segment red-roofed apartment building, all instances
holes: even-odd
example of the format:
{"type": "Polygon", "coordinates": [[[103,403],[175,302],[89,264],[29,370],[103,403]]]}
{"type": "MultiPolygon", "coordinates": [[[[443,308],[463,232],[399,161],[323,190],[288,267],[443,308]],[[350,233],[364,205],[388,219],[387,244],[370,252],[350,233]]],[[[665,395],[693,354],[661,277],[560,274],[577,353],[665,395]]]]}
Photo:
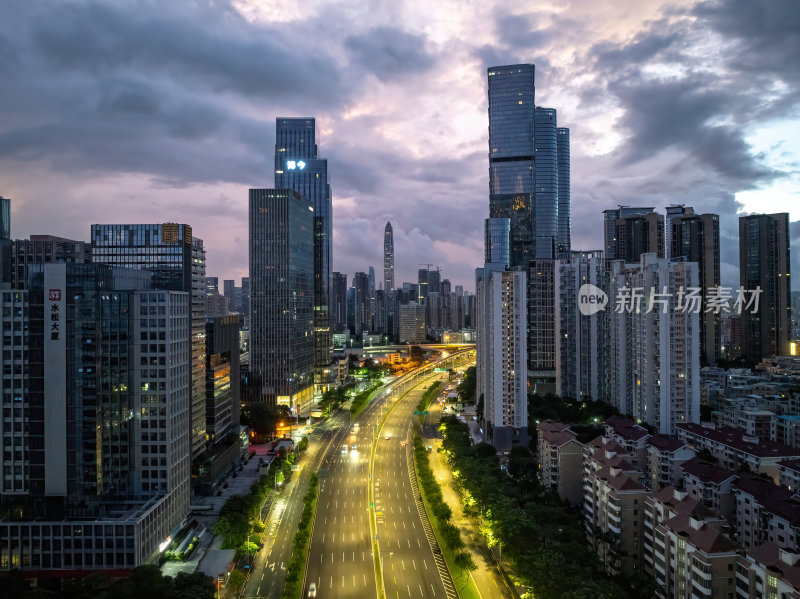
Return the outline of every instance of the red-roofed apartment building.
{"type": "Polygon", "coordinates": [[[644,511],[643,560],[644,572],[654,578],[659,587],[657,596],[668,598],[707,597],[731,598],[735,590],[735,566],[739,553],[739,547],[726,536],[725,531],[727,524],[725,520],[712,512],[696,499],[670,486],[646,498],[644,511]]]}
{"type": "Polygon", "coordinates": [[[569,429],[569,425],[556,422],[546,421],[538,424],[538,443],[539,473],[540,479],[543,485],[555,491],[563,501],[569,502],[573,507],[581,504],[583,499],[582,479],[583,475],[583,444],[578,441],[576,435],[569,429]]]}
{"type": "Polygon", "coordinates": [[[657,491],[666,486],[679,486],[683,477],[683,473],[680,467],[683,463],[695,457],[695,450],[684,441],[679,440],[675,437],[658,434],[646,439],[645,444],[647,454],[646,467],[645,471],[647,476],[648,484],[651,490],[657,491]]]}
{"type": "Polygon", "coordinates": [[[796,493],[800,492],[800,460],[785,460],[780,462],[779,463],[779,483],[783,486],[796,493]]]}
{"type": "Polygon", "coordinates": [[[698,450],[707,449],[725,468],[737,472],[745,466],[752,472],[766,474],[777,483],[779,479],[778,474],[778,463],[783,460],[800,458],[800,450],[778,443],[770,441],[759,442],[757,438],[743,435],[742,431],[726,427],[713,429],[692,423],[682,423],[677,425],[677,437],[688,443],[698,450]]]}
{"type": "Polygon", "coordinates": [[[705,461],[699,458],[694,458],[680,465],[683,472],[683,482],[684,488],[689,495],[700,501],[709,509],[729,520],[733,519],[734,511],[733,482],[739,478],[736,474],[713,463],[705,461]]]}
{"type": "Polygon", "coordinates": [[[748,552],[746,556],[740,557],[737,564],[736,579],[736,599],[747,599],[760,597],[773,599],[800,599],[800,554],[787,551],[772,543],[766,543],[748,552]]]}
{"type": "Polygon", "coordinates": [[[642,483],[644,476],[630,461],[630,457],[619,444],[605,437],[599,437],[584,446],[583,507],[587,536],[610,574],[623,572],[634,573],[640,569],[640,538],[644,501],[648,492],[642,483]]]}
{"type": "Polygon", "coordinates": [[[737,539],[745,549],[750,549],[766,542],[771,542],[782,548],[796,552],[800,535],[800,497],[787,489],[760,478],[744,475],[733,484],[736,507],[735,524],[737,532],[737,539]]]}

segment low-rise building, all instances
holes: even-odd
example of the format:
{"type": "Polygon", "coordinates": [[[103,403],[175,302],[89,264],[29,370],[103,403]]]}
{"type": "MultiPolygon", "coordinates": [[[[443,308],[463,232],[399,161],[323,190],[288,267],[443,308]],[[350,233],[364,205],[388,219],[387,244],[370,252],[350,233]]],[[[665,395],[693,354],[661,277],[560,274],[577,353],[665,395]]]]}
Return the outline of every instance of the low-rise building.
{"type": "Polygon", "coordinates": [[[646,441],[651,436],[646,429],[631,419],[623,416],[611,416],[605,422],[605,433],[608,438],[614,441],[623,447],[626,453],[630,454],[632,463],[643,471],[646,469],[647,454],[646,441]]]}
{"type": "Polygon", "coordinates": [[[577,436],[569,429],[569,425],[556,422],[546,421],[539,424],[538,428],[539,476],[543,485],[555,491],[562,501],[566,501],[573,506],[581,505],[583,499],[582,476],[583,445],[577,440],[577,436]]]}
{"type": "Polygon", "coordinates": [[[800,460],[785,460],[779,463],[779,484],[787,488],[794,493],[800,492],[800,460]]]}
{"type": "Polygon", "coordinates": [[[690,444],[697,450],[707,449],[719,462],[722,466],[733,471],[745,469],[755,473],[765,474],[778,483],[778,461],[800,458],[800,450],[772,441],[759,442],[758,438],[745,435],[739,430],[730,428],[712,429],[693,423],[682,423],[677,425],[677,437],[690,444]]]}
{"type": "Polygon", "coordinates": [[[736,509],[735,516],[736,539],[747,550],[767,542],[771,542],[782,548],[795,550],[800,539],[800,496],[786,488],[759,477],[743,475],[733,485],[736,509]]]}
{"type": "Polygon", "coordinates": [[[756,597],[761,597],[785,599],[800,599],[800,554],[783,549],[772,543],[766,543],[747,552],[747,554],[738,558],[736,570],[736,599],[748,599],[756,597]]]}
{"type": "Polygon", "coordinates": [[[658,434],[646,439],[645,444],[647,453],[646,472],[649,486],[651,490],[656,491],[666,486],[679,486],[683,477],[683,472],[680,467],[685,462],[693,458],[696,452],[691,446],[675,437],[658,434]]]}
{"type": "Polygon", "coordinates": [[[706,461],[699,458],[694,458],[680,465],[683,472],[683,485],[686,492],[692,497],[714,512],[729,520],[733,519],[734,511],[733,482],[738,478],[736,474],[711,462],[706,461]]]}

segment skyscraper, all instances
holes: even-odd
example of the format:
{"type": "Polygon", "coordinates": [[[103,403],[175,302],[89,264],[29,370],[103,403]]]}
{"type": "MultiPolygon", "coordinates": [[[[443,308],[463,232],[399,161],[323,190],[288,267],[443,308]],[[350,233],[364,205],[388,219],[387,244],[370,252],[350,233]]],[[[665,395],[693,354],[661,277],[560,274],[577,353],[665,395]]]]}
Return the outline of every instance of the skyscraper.
{"type": "Polygon", "coordinates": [[[272,405],[279,404],[296,409],[308,403],[313,397],[314,369],[314,243],[315,225],[314,208],[310,201],[291,189],[250,189],[249,196],[250,345],[250,374],[256,385],[256,397],[272,405]]]}
{"type": "Polygon", "coordinates": [[[535,158],[534,179],[535,183],[533,221],[533,245],[534,251],[530,258],[545,259],[552,259],[556,257],[557,245],[559,235],[558,196],[559,185],[558,176],[559,172],[557,142],[556,109],[550,108],[536,107],[534,115],[534,136],[535,158]]]}
{"type": "Polygon", "coordinates": [[[0,240],[6,240],[10,239],[10,199],[0,196],[0,240]]]}
{"type": "Polygon", "coordinates": [[[347,277],[345,273],[333,272],[332,281],[331,310],[333,332],[342,333],[347,327],[347,277]]]}
{"type": "MultiPolygon", "coordinates": [[[[696,214],[692,208],[671,206],[667,208],[667,220],[666,245],[671,253],[666,256],[671,260],[681,259],[685,261],[698,263],[700,288],[702,297],[708,297],[713,289],[720,286],[720,243],[719,216],[715,214],[696,214]]],[[[716,365],[721,351],[720,326],[720,313],[712,310],[701,313],[700,339],[701,349],[701,361],[707,365],[716,365]]]]}
{"type": "Polygon", "coordinates": [[[394,254],[393,231],[391,223],[387,222],[385,227],[384,236],[384,291],[389,292],[394,291],[394,254]]]}
{"type": "Polygon", "coordinates": [[[561,127],[556,129],[557,143],[558,193],[558,229],[557,252],[562,255],[568,255],[571,250],[571,178],[570,155],[570,142],[569,129],[561,127]]]}
{"type": "Polygon", "coordinates": [[[190,434],[192,457],[196,457],[203,451],[206,440],[205,365],[205,314],[206,298],[205,275],[205,253],[202,240],[193,236],[191,227],[185,224],[166,223],[162,224],[95,224],[91,226],[92,262],[146,270],[152,273],[153,288],[159,290],[183,291],[189,293],[191,298],[191,317],[188,321],[191,343],[191,427],[190,434]]]}
{"type": "Polygon", "coordinates": [[[510,239],[511,265],[527,267],[528,259],[533,256],[535,183],[534,178],[535,158],[534,129],[535,93],[533,64],[521,64],[488,68],[490,218],[508,218],[510,222],[510,239]]]}
{"type": "Polygon", "coordinates": [[[314,360],[318,383],[325,384],[323,371],[334,372],[326,366],[331,362],[332,347],[330,315],[330,293],[332,277],[331,261],[332,233],[332,202],[331,189],[328,181],[327,160],[318,157],[318,148],[316,142],[316,127],[314,118],[282,118],[276,118],[275,173],[275,188],[292,190],[311,203],[314,210],[314,246],[313,250],[314,264],[314,337],[315,341],[314,360]]]}
{"type": "Polygon", "coordinates": [[[354,297],[354,335],[359,336],[366,332],[370,332],[370,326],[372,318],[371,306],[369,288],[369,276],[363,272],[356,272],[353,279],[354,297]]]}
{"type": "Polygon", "coordinates": [[[758,361],[769,356],[789,354],[789,328],[791,323],[790,280],[790,245],[788,213],[748,215],[739,219],[740,286],[750,291],[760,288],[761,292],[758,311],[749,310],[743,311],[743,355],[747,360],[758,361]]]}

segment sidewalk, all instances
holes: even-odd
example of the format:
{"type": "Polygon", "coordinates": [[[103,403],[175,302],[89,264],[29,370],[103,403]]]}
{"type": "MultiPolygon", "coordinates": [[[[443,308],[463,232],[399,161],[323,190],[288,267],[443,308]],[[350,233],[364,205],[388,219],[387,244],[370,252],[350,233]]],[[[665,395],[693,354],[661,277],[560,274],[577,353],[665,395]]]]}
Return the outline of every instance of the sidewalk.
{"type": "MultiPolygon", "coordinates": [[[[471,573],[474,581],[482,597],[487,598],[501,597],[509,599],[513,599],[514,595],[509,589],[497,565],[479,532],[477,522],[470,518],[464,516],[461,498],[452,486],[452,474],[448,465],[440,453],[441,443],[440,433],[431,427],[426,427],[424,440],[427,446],[432,446],[433,450],[429,455],[431,468],[436,478],[440,484],[444,501],[452,510],[451,523],[461,530],[463,539],[472,555],[478,568],[471,573]]],[[[438,421],[440,410],[435,402],[431,407],[431,421],[438,421]]]]}

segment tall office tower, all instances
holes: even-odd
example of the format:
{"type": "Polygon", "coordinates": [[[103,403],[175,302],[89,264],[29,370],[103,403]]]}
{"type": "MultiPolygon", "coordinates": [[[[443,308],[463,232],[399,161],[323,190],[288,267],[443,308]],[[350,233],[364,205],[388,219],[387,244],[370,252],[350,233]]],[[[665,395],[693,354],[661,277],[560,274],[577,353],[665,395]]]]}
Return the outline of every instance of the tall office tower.
{"type": "Polygon", "coordinates": [[[424,302],[425,298],[429,289],[428,284],[428,269],[418,269],[418,297],[419,301],[424,302]]]}
{"type": "Polygon", "coordinates": [[[743,356],[750,361],[758,361],[766,357],[789,354],[789,329],[791,324],[790,245],[788,213],[748,215],[739,219],[740,286],[747,290],[761,289],[758,311],[748,310],[743,313],[743,356]]]}
{"type": "Polygon", "coordinates": [[[223,280],[223,287],[224,295],[227,299],[229,312],[240,312],[241,294],[241,289],[236,287],[234,280],[223,280]]]}
{"type": "MultiPolygon", "coordinates": [[[[720,286],[720,239],[719,216],[715,214],[696,214],[692,208],[669,206],[667,210],[667,221],[669,225],[666,234],[666,244],[671,253],[666,256],[672,260],[681,259],[685,261],[699,263],[699,279],[702,297],[708,297],[713,289],[720,286]],[[677,213],[676,208],[680,208],[681,212],[677,213]]],[[[721,351],[720,326],[720,313],[704,310],[701,315],[700,339],[701,351],[701,364],[706,365],[716,365],[721,351]]]]}
{"type": "Polygon", "coordinates": [[[316,142],[316,127],[314,118],[276,118],[275,171],[275,189],[288,188],[299,194],[304,200],[310,201],[314,210],[314,329],[315,347],[314,356],[315,376],[319,385],[329,383],[324,374],[326,369],[330,375],[334,372],[329,367],[332,357],[332,343],[329,312],[332,275],[332,196],[328,179],[327,160],[318,157],[318,148],[316,142]]]}
{"type": "Polygon", "coordinates": [[[637,263],[642,253],[654,253],[660,258],[665,257],[664,246],[664,216],[654,212],[652,207],[631,207],[621,206],[617,209],[604,211],[605,223],[605,257],[609,260],[623,260],[627,263],[637,263]]]}
{"type": "Polygon", "coordinates": [[[464,292],[464,290],[463,285],[456,285],[455,288],[455,294],[458,296],[463,296],[464,292]]]}
{"type": "Polygon", "coordinates": [[[528,329],[527,367],[531,390],[535,394],[543,396],[555,392],[557,379],[556,362],[556,340],[558,325],[556,302],[557,277],[559,261],[551,259],[530,260],[527,279],[528,329]]]}
{"type": "Polygon", "coordinates": [[[394,253],[393,230],[391,223],[387,221],[385,228],[384,235],[384,290],[388,292],[394,290],[394,253]]]}
{"type": "Polygon", "coordinates": [[[672,220],[675,218],[690,214],[694,214],[694,210],[690,207],[688,208],[683,204],[672,204],[667,206],[665,210],[666,214],[665,221],[665,257],[669,258],[673,258],[672,245],[672,239],[673,235],[672,220]]]}
{"type": "Polygon", "coordinates": [[[281,404],[295,411],[312,400],[314,383],[314,259],[315,225],[314,208],[310,200],[290,189],[251,189],[249,193],[249,266],[251,290],[250,305],[250,375],[255,383],[259,400],[272,405],[281,404]]]}
{"type": "Polygon", "coordinates": [[[359,336],[366,332],[368,333],[372,318],[370,297],[369,290],[369,276],[363,272],[356,272],[353,279],[354,297],[354,335],[359,336]]]}
{"type": "MultiPolygon", "coordinates": [[[[534,170],[535,150],[534,129],[535,93],[533,64],[522,64],[488,68],[490,214],[491,218],[508,218],[511,222],[510,228],[511,266],[527,266],[528,260],[535,255],[533,244],[535,215],[535,195],[534,170]]],[[[544,228],[539,228],[536,233],[544,235],[544,228]]]]}
{"type": "Polygon", "coordinates": [[[206,300],[205,277],[205,253],[202,240],[193,236],[191,227],[185,224],[166,223],[162,224],[93,224],[91,228],[92,262],[146,270],[152,272],[153,289],[188,292],[191,298],[191,318],[187,321],[191,342],[191,401],[190,438],[192,457],[195,458],[202,453],[206,440],[205,419],[205,310],[206,300]]]}
{"type": "Polygon", "coordinates": [[[10,199],[0,196],[0,240],[10,240],[10,199]]]}
{"type": "Polygon", "coordinates": [[[425,300],[426,322],[426,327],[428,330],[433,329],[437,329],[441,327],[441,320],[440,320],[442,300],[440,292],[429,291],[425,300]]]}
{"type": "Polygon", "coordinates": [[[423,343],[426,341],[425,320],[425,306],[415,302],[399,305],[399,337],[400,343],[423,343]]]}
{"type": "Polygon", "coordinates": [[[332,312],[331,310],[333,332],[340,333],[347,329],[347,278],[345,273],[333,272],[332,279],[332,293],[331,300],[332,312]]]}
{"type": "Polygon", "coordinates": [[[355,335],[355,288],[351,286],[347,288],[347,328],[351,333],[351,334],[355,335]]]}
{"type": "Polygon", "coordinates": [[[560,227],[558,209],[559,171],[557,141],[556,110],[552,108],[535,107],[534,116],[534,131],[535,165],[534,176],[535,186],[534,201],[533,252],[530,258],[543,259],[552,259],[556,257],[560,227]]]}
{"type": "Polygon", "coordinates": [[[240,344],[239,340],[242,321],[242,317],[237,314],[206,318],[206,332],[207,348],[206,369],[207,435],[209,443],[220,443],[228,433],[238,433],[241,400],[240,383],[241,372],[240,363],[240,344]]]}
{"type": "Polygon", "coordinates": [[[556,128],[557,146],[558,190],[558,227],[557,252],[562,255],[568,255],[571,250],[571,192],[570,137],[568,128],[556,128]]]}
{"type": "Polygon", "coordinates": [[[373,332],[382,335],[387,335],[387,300],[388,292],[384,290],[376,290],[375,295],[375,310],[373,318],[374,325],[373,328],[373,332]]]}
{"type": "Polygon", "coordinates": [[[24,374],[17,355],[0,385],[4,399],[13,397],[14,410],[1,421],[0,432],[6,441],[0,464],[4,472],[1,502],[15,514],[15,522],[0,521],[0,569],[17,568],[39,570],[131,569],[154,558],[162,541],[176,532],[189,507],[190,453],[189,435],[190,399],[189,293],[151,290],[151,272],[89,263],[55,262],[31,265],[26,289],[2,292],[4,308],[12,308],[7,321],[27,333],[20,342],[27,346],[24,374]],[[17,376],[26,378],[23,386],[7,384],[17,376]]]}
{"type": "Polygon", "coordinates": [[[249,315],[250,285],[250,281],[249,277],[243,277],[241,281],[242,296],[242,300],[240,311],[245,314],[245,322],[244,327],[248,329],[249,315]]]}
{"type": "Polygon", "coordinates": [[[555,329],[555,345],[556,395],[573,398],[583,401],[603,399],[601,382],[605,369],[603,345],[604,335],[604,314],[600,312],[589,315],[581,314],[578,304],[580,288],[585,284],[590,284],[602,289],[605,285],[605,263],[602,250],[589,251],[572,251],[568,259],[559,260],[556,270],[554,313],[557,323],[555,329]]]}
{"type": "Polygon", "coordinates": [[[511,253],[510,243],[511,235],[510,226],[511,222],[509,218],[485,218],[484,235],[485,263],[502,265],[503,269],[510,267],[511,253]]]}
{"type": "Polygon", "coordinates": [[[449,279],[445,279],[441,281],[440,288],[440,293],[443,295],[448,295],[451,293],[452,289],[452,285],[449,279]]]}
{"type": "Polygon", "coordinates": [[[376,280],[374,267],[370,266],[368,269],[368,274],[369,288],[368,292],[369,298],[369,311],[370,317],[368,321],[368,327],[370,332],[374,332],[375,328],[375,324],[374,319],[376,310],[375,303],[376,280]]]}
{"type": "Polygon", "coordinates": [[[679,289],[699,286],[698,265],[691,262],[673,262],[645,253],[635,265],[618,260],[610,264],[608,295],[614,301],[624,297],[621,312],[609,305],[606,310],[609,351],[606,357],[610,380],[607,399],[621,412],[650,425],[662,434],[675,434],[675,425],[684,422],[699,422],[700,395],[699,391],[700,347],[698,343],[700,323],[699,314],[684,301],[684,309],[677,308],[679,289]]]}

